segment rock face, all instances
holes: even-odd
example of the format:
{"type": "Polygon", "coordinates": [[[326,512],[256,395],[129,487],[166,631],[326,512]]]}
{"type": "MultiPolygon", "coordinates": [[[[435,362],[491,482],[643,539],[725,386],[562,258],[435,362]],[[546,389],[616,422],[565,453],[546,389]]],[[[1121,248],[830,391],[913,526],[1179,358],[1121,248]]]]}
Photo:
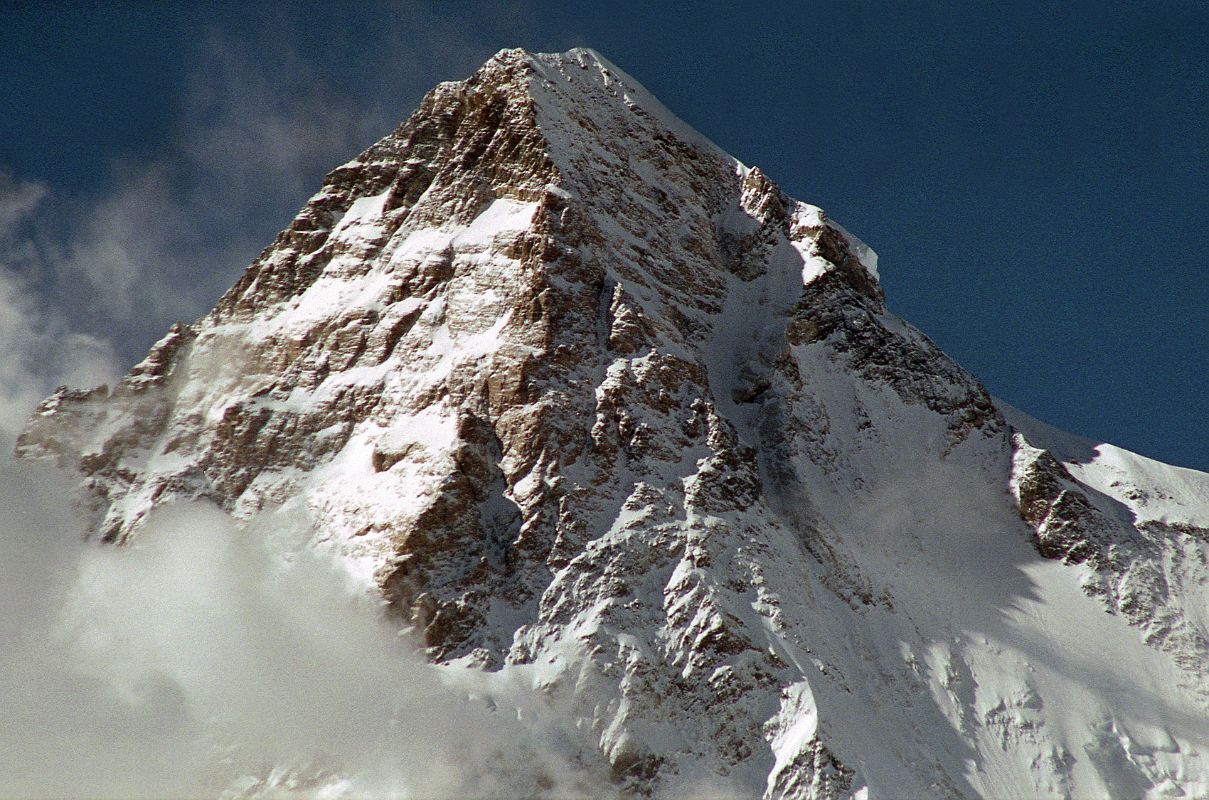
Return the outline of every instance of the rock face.
{"type": "Polygon", "coordinates": [[[543,56],[508,49],[463,82],[440,84],[400,128],[327,177],[321,190],[204,319],[173,328],[113,390],[60,391],[43,403],[17,446],[20,456],[75,466],[83,475],[101,539],[127,542],[156,503],[207,497],[241,519],[289,503],[308,511],[320,545],[337,551],[417,634],[434,662],[513,672],[561,701],[580,722],[584,747],[609,759],[619,791],[806,798],[1209,793],[1209,722],[1205,702],[1209,477],[1076,442],[1010,411],[1012,424],[979,383],[885,307],[874,254],[815,207],[799,202],[689,129],[628,76],[588,49],[543,56]]]}

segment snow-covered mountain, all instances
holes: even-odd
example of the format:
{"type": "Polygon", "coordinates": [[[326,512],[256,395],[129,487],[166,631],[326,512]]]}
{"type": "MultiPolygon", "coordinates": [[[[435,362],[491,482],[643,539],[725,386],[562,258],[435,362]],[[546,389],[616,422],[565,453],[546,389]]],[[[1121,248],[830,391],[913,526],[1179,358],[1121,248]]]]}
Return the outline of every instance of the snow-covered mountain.
{"type": "Polygon", "coordinates": [[[783,798],[1209,796],[1209,477],[1063,434],[994,402],[980,383],[885,306],[874,253],[815,207],[787,197],[761,170],[740,164],[675,117],[635,81],[590,49],[550,55],[504,50],[465,81],[438,85],[404,125],[326,178],[324,186],[205,318],[174,327],[114,389],[61,390],[43,403],[17,445],[20,457],[72,466],[83,474],[99,539],[121,543],[137,536],[150,509],[177,499],[210,499],[242,521],[284,506],[305,513],[317,532],[313,546],[333,551],[448,670],[502,671],[539,690],[578,733],[585,762],[604,756],[619,792],[783,798]]]}

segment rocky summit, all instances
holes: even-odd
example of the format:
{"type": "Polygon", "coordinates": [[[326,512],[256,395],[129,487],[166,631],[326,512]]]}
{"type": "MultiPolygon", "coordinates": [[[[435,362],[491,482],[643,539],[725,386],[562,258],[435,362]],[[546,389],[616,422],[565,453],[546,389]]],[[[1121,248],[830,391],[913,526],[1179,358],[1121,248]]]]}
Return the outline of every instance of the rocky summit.
{"type": "Polygon", "coordinates": [[[1205,797],[1209,792],[1209,477],[1061,433],[1004,406],[921,333],[886,310],[875,253],[816,207],[790,198],[760,169],[741,164],[674,116],[634,80],[590,49],[557,54],[502,50],[466,80],[437,85],[405,124],[327,176],[321,189],[203,319],[174,326],[113,389],[60,390],[41,405],[17,445],[21,458],[52,461],[80,472],[96,539],[120,545],[137,537],[150,509],[175,500],[210,500],[241,521],[287,505],[305,515],[315,547],[329,549],[417,638],[431,662],[454,669],[509,673],[542,693],[575,730],[584,763],[602,763],[619,794],[799,798],[1205,797]]]}

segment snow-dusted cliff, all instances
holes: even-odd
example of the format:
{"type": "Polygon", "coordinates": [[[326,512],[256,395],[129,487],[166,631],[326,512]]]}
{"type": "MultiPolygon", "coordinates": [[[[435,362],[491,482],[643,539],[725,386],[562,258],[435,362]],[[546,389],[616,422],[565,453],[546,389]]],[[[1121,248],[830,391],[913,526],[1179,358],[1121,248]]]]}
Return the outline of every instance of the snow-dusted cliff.
{"type": "Polygon", "coordinates": [[[405,125],[327,177],[323,188],[203,320],[173,328],[114,390],[60,391],[43,403],[17,447],[24,459],[50,459],[83,472],[99,538],[120,543],[137,536],[149,509],[178,499],[209,498],[240,520],[284,508],[307,515],[319,547],[333,551],[449,671],[500,670],[539,690],[580,735],[585,760],[603,753],[619,792],[821,798],[864,797],[1202,796],[1208,793],[1209,477],[1066,436],[996,404],[978,382],[884,306],[874,253],[812,206],[788,198],[760,171],[738,163],[673,116],[632,79],[590,50],[542,55],[503,50],[466,81],[437,86],[405,125]]]}

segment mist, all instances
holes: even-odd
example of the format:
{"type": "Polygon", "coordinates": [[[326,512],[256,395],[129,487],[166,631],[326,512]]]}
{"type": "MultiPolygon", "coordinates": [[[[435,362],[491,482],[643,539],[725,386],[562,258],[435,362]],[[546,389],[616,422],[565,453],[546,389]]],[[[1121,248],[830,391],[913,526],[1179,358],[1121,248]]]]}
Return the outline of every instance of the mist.
{"type": "Polygon", "coordinates": [[[302,512],[288,507],[263,515],[241,530],[223,511],[206,504],[180,504],[155,510],[135,543],[124,548],[83,543],[81,520],[66,507],[70,477],[42,467],[7,463],[0,472],[0,509],[3,513],[0,603],[6,612],[0,619],[0,705],[7,711],[0,732],[0,795],[14,797],[304,796],[309,797],[511,796],[601,796],[608,784],[586,759],[583,738],[562,726],[541,696],[512,675],[487,675],[468,668],[433,666],[421,660],[408,636],[386,620],[378,601],[350,580],[333,556],[306,544],[312,535],[302,512]]]}

